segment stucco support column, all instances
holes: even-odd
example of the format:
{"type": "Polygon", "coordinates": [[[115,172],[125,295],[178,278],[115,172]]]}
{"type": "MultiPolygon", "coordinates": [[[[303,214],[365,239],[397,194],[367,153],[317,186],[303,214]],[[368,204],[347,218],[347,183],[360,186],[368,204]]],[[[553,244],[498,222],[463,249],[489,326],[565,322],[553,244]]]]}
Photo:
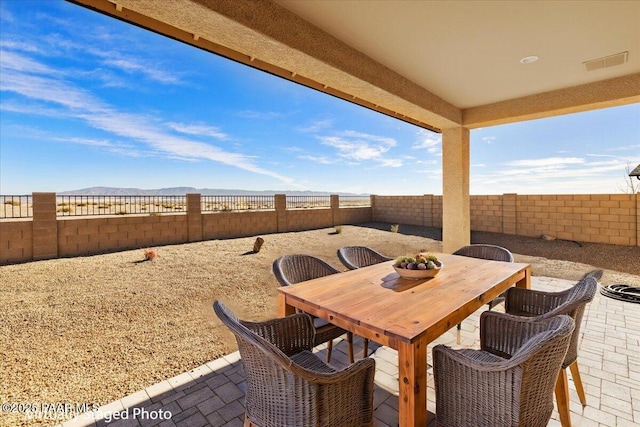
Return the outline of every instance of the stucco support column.
{"type": "Polygon", "coordinates": [[[459,248],[470,244],[470,201],[469,197],[470,137],[469,129],[462,127],[443,130],[442,136],[443,158],[443,252],[451,253],[459,248]]]}

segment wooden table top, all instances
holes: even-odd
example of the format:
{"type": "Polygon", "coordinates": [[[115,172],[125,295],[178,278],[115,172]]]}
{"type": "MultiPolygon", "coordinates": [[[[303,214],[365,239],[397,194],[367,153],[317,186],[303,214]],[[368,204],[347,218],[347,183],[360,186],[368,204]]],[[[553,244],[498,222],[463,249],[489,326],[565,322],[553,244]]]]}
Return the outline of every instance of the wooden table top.
{"type": "Polygon", "coordinates": [[[432,279],[416,280],[401,279],[392,267],[393,261],[315,279],[278,289],[287,304],[329,321],[343,328],[384,345],[389,345],[391,340],[410,342],[425,338],[429,343],[529,274],[530,264],[498,262],[446,254],[435,254],[444,265],[438,275],[432,279]]]}

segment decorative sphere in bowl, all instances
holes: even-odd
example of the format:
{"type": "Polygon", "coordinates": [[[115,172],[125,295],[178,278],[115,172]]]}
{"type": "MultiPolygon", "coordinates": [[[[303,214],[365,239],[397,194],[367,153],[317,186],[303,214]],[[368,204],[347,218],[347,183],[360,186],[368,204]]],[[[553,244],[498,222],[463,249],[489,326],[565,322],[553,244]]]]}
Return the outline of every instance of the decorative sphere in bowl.
{"type": "Polygon", "coordinates": [[[443,267],[443,263],[436,258],[436,256],[426,253],[419,253],[414,256],[404,257],[397,258],[393,266],[395,270],[402,278],[415,280],[435,277],[443,267]]]}

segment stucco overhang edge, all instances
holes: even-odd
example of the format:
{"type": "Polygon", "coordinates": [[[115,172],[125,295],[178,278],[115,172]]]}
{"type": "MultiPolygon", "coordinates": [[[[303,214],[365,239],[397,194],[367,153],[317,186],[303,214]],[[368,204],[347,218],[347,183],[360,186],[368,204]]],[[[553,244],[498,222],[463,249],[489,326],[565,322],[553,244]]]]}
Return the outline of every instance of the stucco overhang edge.
{"type": "Polygon", "coordinates": [[[640,73],[625,76],[543,93],[471,108],[463,110],[463,126],[471,129],[517,122],[591,110],[612,107],[640,102],[640,73]]]}
{"type": "Polygon", "coordinates": [[[462,118],[461,110],[393,71],[283,8],[269,1],[233,0],[125,0],[68,0],[73,2],[232,59],[394,117],[436,131],[446,128],[461,126],[462,118]]]}

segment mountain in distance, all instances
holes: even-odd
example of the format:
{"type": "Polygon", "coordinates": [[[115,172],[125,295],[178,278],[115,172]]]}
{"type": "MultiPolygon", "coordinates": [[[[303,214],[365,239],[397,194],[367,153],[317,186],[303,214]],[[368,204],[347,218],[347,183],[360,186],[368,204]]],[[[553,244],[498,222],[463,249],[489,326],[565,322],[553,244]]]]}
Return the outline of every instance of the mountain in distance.
{"type": "Polygon", "coordinates": [[[218,196],[233,195],[262,195],[267,196],[277,194],[285,194],[289,196],[325,196],[333,194],[337,194],[343,196],[369,196],[369,194],[360,194],[341,192],[303,191],[296,190],[282,191],[263,190],[265,191],[247,190],[223,189],[211,189],[207,188],[201,189],[197,189],[193,187],[178,187],[155,189],[121,188],[107,187],[91,187],[82,189],[60,192],[56,194],[61,195],[88,195],[95,196],[99,195],[112,196],[163,196],[184,195],[188,193],[198,193],[202,195],[214,195],[218,196]]]}

